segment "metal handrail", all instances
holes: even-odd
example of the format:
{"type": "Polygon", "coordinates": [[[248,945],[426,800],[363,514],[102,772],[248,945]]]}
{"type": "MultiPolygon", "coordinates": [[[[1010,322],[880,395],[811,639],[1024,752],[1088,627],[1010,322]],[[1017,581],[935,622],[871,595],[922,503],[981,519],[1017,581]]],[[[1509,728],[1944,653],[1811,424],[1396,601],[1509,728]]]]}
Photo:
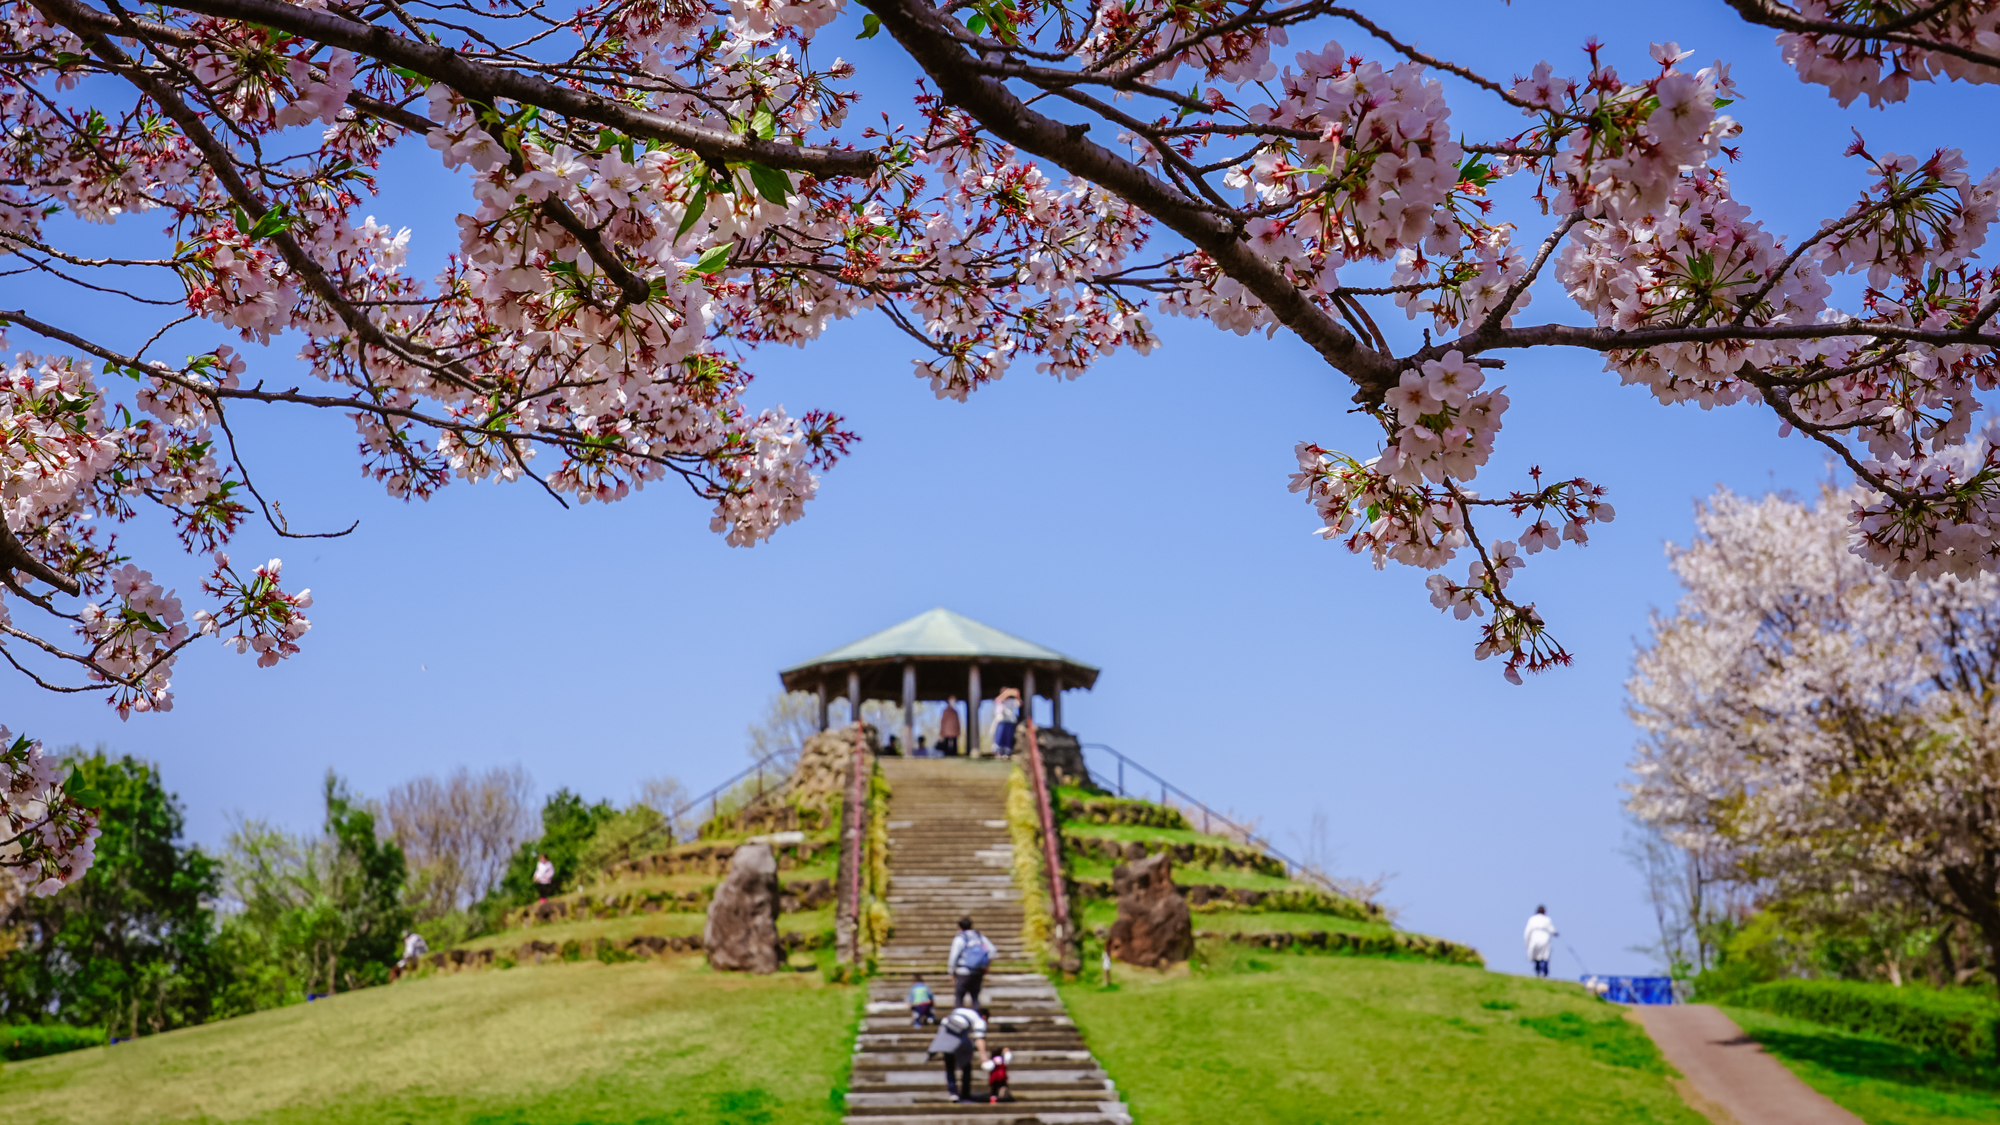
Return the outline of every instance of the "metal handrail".
{"type": "Polygon", "coordinates": [[[761,801],[765,793],[761,780],[766,767],[785,751],[774,751],[751,766],[702,794],[685,802],[671,814],[671,823],[678,829],[687,813],[706,801],[710,806],[710,820],[714,819],[717,813],[717,803],[721,795],[754,774],[759,778],[760,784],[757,796],[749,803],[754,804],[761,801]]]}
{"type": "MultiPolygon", "coordinates": [[[[1211,820],[1220,822],[1230,828],[1245,841],[1284,863],[1293,878],[1301,874],[1331,891],[1344,894],[1325,874],[1288,856],[1265,839],[1258,837],[1245,827],[1215,811],[1199,800],[1108,744],[1096,743],[1080,743],[1080,750],[1096,749],[1106,751],[1118,759],[1119,766],[1115,790],[1120,797],[1126,797],[1124,767],[1129,764],[1161,787],[1161,805],[1166,806],[1168,792],[1178,795],[1183,802],[1199,809],[1203,817],[1202,832],[1208,835],[1211,820]]],[[[1090,770],[1086,758],[1085,767],[1100,788],[1110,788],[1105,779],[1090,770]]]]}

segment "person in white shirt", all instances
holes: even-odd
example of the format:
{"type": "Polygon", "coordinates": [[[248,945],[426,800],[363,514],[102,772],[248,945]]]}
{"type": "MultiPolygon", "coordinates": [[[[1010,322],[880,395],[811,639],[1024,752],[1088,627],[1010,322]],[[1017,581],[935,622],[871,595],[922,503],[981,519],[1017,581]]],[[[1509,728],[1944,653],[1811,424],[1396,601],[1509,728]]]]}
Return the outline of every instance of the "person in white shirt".
{"type": "Polygon", "coordinates": [[[985,1039],[987,1034],[989,1010],[983,1007],[958,1007],[942,1021],[928,1049],[932,1053],[943,1057],[948,1096],[958,1103],[975,1101],[972,1095],[971,1070],[975,1051],[982,1066],[988,1057],[985,1039]]]}
{"type": "Polygon", "coordinates": [[[993,751],[1002,758],[1011,757],[1015,744],[1015,734],[1021,711],[1021,697],[1018,689],[1009,687],[1001,690],[995,699],[994,710],[995,721],[992,742],[993,751]]]}
{"type": "Polygon", "coordinates": [[[1549,963],[1553,939],[1558,933],[1553,922],[1547,914],[1545,906],[1538,906],[1536,912],[1528,921],[1524,935],[1528,956],[1533,963],[1536,977],[1546,979],[1549,975],[1549,963]]]}
{"type": "Polygon", "coordinates": [[[540,854],[532,875],[538,896],[538,903],[544,901],[551,890],[556,876],[554,865],[545,854],[540,854]]]}
{"type": "Polygon", "coordinates": [[[429,950],[427,943],[421,935],[413,931],[406,934],[402,959],[398,961],[395,967],[398,974],[416,968],[420,958],[428,954],[429,950]]]}
{"type": "Polygon", "coordinates": [[[998,948],[974,928],[970,915],[958,920],[959,932],[954,938],[948,953],[947,966],[952,975],[954,983],[954,1007],[963,1007],[969,1000],[974,1005],[978,1004],[985,974],[998,948]]]}

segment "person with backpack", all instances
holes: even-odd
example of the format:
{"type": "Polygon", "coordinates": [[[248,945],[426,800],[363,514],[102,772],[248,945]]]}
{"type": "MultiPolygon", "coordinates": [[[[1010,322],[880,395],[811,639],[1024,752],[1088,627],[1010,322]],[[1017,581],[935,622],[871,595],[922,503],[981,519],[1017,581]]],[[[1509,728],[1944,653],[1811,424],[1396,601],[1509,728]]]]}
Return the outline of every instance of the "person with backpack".
{"type": "Polygon", "coordinates": [[[964,1008],[969,996],[972,1004],[978,1004],[985,974],[997,950],[993,943],[977,931],[969,915],[958,920],[959,934],[954,937],[948,955],[947,966],[953,977],[954,985],[954,1008],[964,1008]]]}
{"type": "Polygon", "coordinates": [[[948,1096],[955,1102],[975,1102],[970,1079],[975,1051],[983,1066],[987,1056],[986,1043],[988,1009],[959,1006],[943,1020],[928,1049],[932,1055],[942,1055],[948,1096]]]}

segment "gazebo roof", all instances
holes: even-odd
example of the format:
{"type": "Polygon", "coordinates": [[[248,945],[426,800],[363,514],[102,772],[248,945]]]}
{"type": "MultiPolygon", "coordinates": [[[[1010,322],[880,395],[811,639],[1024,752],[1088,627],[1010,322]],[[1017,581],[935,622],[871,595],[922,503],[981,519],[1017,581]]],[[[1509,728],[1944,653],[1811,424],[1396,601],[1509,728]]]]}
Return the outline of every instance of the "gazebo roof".
{"type": "MultiPolygon", "coordinates": [[[[993,668],[997,674],[987,686],[987,692],[1014,683],[1020,669],[1033,668],[1062,678],[1064,688],[1091,688],[1100,670],[1056,651],[939,607],[779,672],[786,690],[811,690],[837,673],[914,662],[920,664],[920,681],[932,681],[928,665],[947,664],[961,666],[975,663],[993,668]]],[[[935,698],[943,698],[943,678],[938,678],[939,690],[935,698]]],[[[920,698],[932,698],[930,691],[920,689],[920,698]]],[[[845,684],[833,687],[837,694],[845,684]]],[[[901,693],[899,680],[894,692],[901,693]]]]}

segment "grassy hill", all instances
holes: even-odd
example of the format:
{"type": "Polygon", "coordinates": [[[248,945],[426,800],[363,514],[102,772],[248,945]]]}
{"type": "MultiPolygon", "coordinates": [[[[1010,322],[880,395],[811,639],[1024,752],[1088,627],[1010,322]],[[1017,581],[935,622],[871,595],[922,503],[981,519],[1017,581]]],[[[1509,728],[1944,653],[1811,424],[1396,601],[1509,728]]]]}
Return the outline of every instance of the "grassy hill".
{"type": "MultiPolygon", "coordinates": [[[[758,978],[710,972],[692,955],[610,965],[586,962],[436,976],[92,1050],[7,1065],[0,1073],[0,1101],[10,1125],[163,1125],[180,1122],[471,1125],[835,1125],[863,992],[801,972],[758,978]]],[[[1641,1032],[1577,988],[1408,959],[1275,954],[1208,941],[1197,968],[1164,975],[1120,968],[1111,992],[1085,981],[1063,986],[1069,1007],[1144,1125],[1208,1122],[1654,1122],[1701,1125],[1674,1096],[1666,1070],[1641,1032]]]]}
{"type": "Polygon", "coordinates": [[[862,1002],[861,989],[824,984],[816,973],[757,978],[710,972],[695,955],[616,965],[583,962],[414,980],[100,1048],[5,1065],[0,1071],[0,1102],[9,1125],[148,1125],[167,1122],[326,1123],[333,1125],[785,1125],[833,1122],[862,1002]]]}
{"type": "Polygon", "coordinates": [[[1425,1125],[1490,1125],[1517,1122],[1703,1125],[1669,1084],[1673,1075],[1641,1028],[1576,986],[1406,959],[1268,953],[1206,942],[1194,967],[1164,974],[1118,967],[1110,991],[1091,981],[1064,985],[1063,998],[1103,1065],[1120,1085],[1140,1125],[1200,1125],[1223,1120],[1271,1122],[1421,1122],[1425,1125]]]}

